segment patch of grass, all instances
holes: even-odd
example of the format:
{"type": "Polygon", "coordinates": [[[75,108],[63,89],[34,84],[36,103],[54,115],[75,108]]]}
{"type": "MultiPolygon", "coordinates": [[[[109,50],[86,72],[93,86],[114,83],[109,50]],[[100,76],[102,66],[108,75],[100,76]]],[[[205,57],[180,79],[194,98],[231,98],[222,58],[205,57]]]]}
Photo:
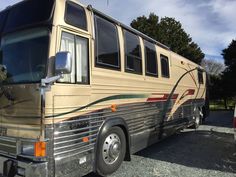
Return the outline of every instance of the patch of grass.
{"type": "Polygon", "coordinates": [[[211,100],[210,103],[210,110],[233,110],[235,106],[235,100],[228,100],[227,103],[227,107],[229,108],[225,109],[224,100],[211,100]]]}

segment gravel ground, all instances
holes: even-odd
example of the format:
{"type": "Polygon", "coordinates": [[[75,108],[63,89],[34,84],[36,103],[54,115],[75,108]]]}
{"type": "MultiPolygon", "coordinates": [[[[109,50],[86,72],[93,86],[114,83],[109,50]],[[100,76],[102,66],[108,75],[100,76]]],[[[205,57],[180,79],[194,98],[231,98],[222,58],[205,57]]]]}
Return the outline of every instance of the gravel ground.
{"type": "MultiPolygon", "coordinates": [[[[236,177],[236,147],[234,143],[233,136],[232,121],[233,113],[229,112],[212,112],[210,117],[206,121],[205,125],[200,126],[199,130],[194,130],[188,129],[172,136],[161,142],[155,144],[133,155],[132,156],[132,162],[124,162],[118,170],[118,171],[108,177],[182,177],[236,177]]],[[[97,175],[90,174],[85,177],[94,177],[97,175]]]]}

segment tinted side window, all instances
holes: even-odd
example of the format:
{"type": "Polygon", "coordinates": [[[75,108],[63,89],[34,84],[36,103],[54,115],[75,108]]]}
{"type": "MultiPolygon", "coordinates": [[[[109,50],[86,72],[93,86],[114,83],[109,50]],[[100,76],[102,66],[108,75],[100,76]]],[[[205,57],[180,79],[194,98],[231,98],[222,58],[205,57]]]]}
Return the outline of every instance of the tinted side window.
{"type": "Polygon", "coordinates": [[[203,77],[203,72],[200,70],[198,70],[198,80],[199,84],[204,84],[203,77]]]}
{"type": "Polygon", "coordinates": [[[96,31],[96,65],[98,66],[102,66],[108,68],[114,68],[119,69],[120,67],[119,50],[119,46],[118,35],[116,26],[112,23],[100,17],[96,16],[95,15],[96,31]]]}
{"type": "Polygon", "coordinates": [[[128,72],[132,72],[138,74],[142,74],[142,62],[141,53],[140,42],[138,36],[128,31],[124,30],[125,44],[126,63],[126,71],[128,72]]]}
{"type": "Polygon", "coordinates": [[[147,41],[144,41],[145,47],[145,58],[146,62],[145,60],[146,70],[146,75],[153,76],[158,76],[158,72],[157,67],[158,69],[157,63],[157,59],[155,45],[147,41]]]}
{"type": "Polygon", "coordinates": [[[86,14],[84,8],[72,2],[67,2],[66,6],[65,17],[65,22],[71,25],[75,26],[84,30],[87,30],[87,25],[86,14]]]}
{"type": "Polygon", "coordinates": [[[1,34],[5,25],[4,26],[5,23],[8,11],[4,11],[0,13],[0,37],[1,35],[1,34]]]}
{"type": "Polygon", "coordinates": [[[167,56],[161,55],[161,69],[162,77],[169,78],[170,77],[169,70],[169,60],[167,56]]]}

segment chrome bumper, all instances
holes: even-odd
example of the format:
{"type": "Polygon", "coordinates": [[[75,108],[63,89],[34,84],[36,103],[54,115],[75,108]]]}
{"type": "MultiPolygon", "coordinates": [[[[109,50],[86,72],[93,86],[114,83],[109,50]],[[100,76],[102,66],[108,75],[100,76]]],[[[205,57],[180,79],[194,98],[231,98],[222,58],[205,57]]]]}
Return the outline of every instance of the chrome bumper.
{"type": "Polygon", "coordinates": [[[15,159],[8,158],[0,155],[0,177],[6,177],[10,176],[19,177],[41,177],[48,177],[48,175],[47,162],[40,163],[30,162],[19,161],[15,159]]]}

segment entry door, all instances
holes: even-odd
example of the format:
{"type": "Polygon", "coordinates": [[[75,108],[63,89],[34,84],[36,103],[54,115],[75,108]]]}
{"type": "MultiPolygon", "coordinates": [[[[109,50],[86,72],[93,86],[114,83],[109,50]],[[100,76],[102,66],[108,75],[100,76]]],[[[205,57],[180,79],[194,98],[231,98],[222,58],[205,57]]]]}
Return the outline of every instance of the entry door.
{"type": "Polygon", "coordinates": [[[72,72],[69,74],[64,74],[62,78],[54,85],[53,96],[54,122],[58,122],[56,118],[63,119],[73,119],[81,115],[85,110],[82,108],[89,104],[91,93],[90,81],[89,60],[89,49],[90,51],[89,42],[90,38],[85,36],[79,35],[78,34],[66,31],[62,31],[60,36],[61,36],[59,47],[59,51],[67,51],[71,53],[72,57],[72,72]],[[62,115],[64,116],[57,116],[62,115]]]}
{"type": "Polygon", "coordinates": [[[89,68],[89,51],[90,49],[89,44],[90,38],[85,36],[79,35],[75,33],[71,33],[67,31],[62,31],[61,36],[59,51],[67,51],[71,53],[72,57],[72,72],[69,74],[64,74],[62,79],[59,80],[52,88],[54,93],[53,97],[54,113],[54,131],[57,133],[54,133],[54,156],[56,160],[56,171],[60,171],[61,166],[65,165],[63,161],[57,160],[65,157],[72,156],[76,160],[80,160],[80,157],[77,157],[81,148],[88,147],[87,149],[91,148],[89,142],[83,143],[76,135],[79,131],[73,131],[73,129],[81,128],[84,126],[88,126],[87,124],[83,124],[83,122],[79,122],[81,117],[84,117],[89,110],[85,107],[89,104],[90,100],[91,93],[89,68]],[[68,120],[77,120],[75,121],[66,121],[68,120]]]}

